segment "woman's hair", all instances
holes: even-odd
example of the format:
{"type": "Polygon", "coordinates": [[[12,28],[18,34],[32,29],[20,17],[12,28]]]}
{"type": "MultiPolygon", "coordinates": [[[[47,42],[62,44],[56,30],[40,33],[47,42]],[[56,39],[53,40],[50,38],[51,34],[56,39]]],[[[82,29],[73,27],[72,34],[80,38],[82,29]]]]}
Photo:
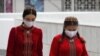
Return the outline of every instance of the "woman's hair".
{"type": "Polygon", "coordinates": [[[23,15],[23,18],[27,15],[31,14],[35,16],[37,16],[36,10],[35,9],[31,7],[28,7],[24,9],[23,13],[22,17],[23,15]]]}
{"type": "MultiPolygon", "coordinates": [[[[65,27],[73,25],[74,26],[78,26],[79,25],[78,21],[76,17],[66,17],[64,23],[63,27],[62,38],[61,37],[60,41],[63,40],[66,36],[65,31],[65,27]]],[[[80,36],[79,32],[77,32],[77,35],[81,42],[84,43],[85,42],[80,36]]]]}

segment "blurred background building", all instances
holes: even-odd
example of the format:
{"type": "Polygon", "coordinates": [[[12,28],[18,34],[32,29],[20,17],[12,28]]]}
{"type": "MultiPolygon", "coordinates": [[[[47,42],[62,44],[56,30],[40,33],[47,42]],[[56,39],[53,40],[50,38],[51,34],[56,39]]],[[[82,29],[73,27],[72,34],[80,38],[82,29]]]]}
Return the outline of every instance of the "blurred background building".
{"type": "Polygon", "coordinates": [[[36,8],[36,9],[38,13],[37,19],[36,20],[35,25],[43,29],[43,34],[44,32],[43,39],[43,44],[44,46],[43,51],[43,55],[46,56],[50,56],[48,55],[49,53],[51,42],[52,40],[55,35],[62,32],[63,22],[65,18],[65,17],[70,16],[74,16],[78,18],[80,25],[79,31],[81,35],[82,36],[83,36],[86,41],[86,45],[89,55],[90,56],[100,56],[100,42],[99,44],[100,40],[100,0],[0,0],[0,56],[4,56],[6,55],[6,51],[8,38],[9,32],[12,27],[16,26],[21,24],[22,20],[22,13],[24,9],[25,8],[29,6],[35,8],[36,8]]]}
{"type": "Polygon", "coordinates": [[[70,11],[86,11],[84,12],[89,11],[100,11],[100,0],[0,0],[0,12],[22,12],[24,8],[28,6],[35,7],[37,11],[42,12],[57,12],[68,11],[72,12],[70,11]]]}

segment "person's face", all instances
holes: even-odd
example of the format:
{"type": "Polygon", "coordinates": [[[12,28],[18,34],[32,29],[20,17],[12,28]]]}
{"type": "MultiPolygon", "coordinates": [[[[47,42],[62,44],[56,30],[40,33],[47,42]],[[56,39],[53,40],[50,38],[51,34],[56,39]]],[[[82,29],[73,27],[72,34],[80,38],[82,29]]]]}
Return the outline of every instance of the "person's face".
{"type": "Polygon", "coordinates": [[[78,26],[72,26],[74,25],[70,26],[66,26],[65,29],[65,30],[72,31],[76,31],[78,28],[78,26]]]}
{"type": "Polygon", "coordinates": [[[24,17],[25,20],[30,21],[35,21],[36,16],[35,16],[31,14],[27,15],[24,17]]]}

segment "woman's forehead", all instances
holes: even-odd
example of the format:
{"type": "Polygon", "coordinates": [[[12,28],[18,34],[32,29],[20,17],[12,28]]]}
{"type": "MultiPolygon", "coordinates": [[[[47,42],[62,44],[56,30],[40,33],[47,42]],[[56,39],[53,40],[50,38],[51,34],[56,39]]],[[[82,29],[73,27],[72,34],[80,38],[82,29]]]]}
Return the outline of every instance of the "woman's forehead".
{"type": "Polygon", "coordinates": [[[66,26],[78,26],[78,22],[76,21],[65,21],[64,24],[66,26]]]}
{"type": "Polygon", "coordinates": [[[68,26],[66,27],[64,28],[66,29],[78,29],[78,26],[68,26]]]}
{"type": "Polygon", "coordinates": [[[35,18],[35,16],[31,14],[27,15],[26,14],[25,18],[35,18]]]}

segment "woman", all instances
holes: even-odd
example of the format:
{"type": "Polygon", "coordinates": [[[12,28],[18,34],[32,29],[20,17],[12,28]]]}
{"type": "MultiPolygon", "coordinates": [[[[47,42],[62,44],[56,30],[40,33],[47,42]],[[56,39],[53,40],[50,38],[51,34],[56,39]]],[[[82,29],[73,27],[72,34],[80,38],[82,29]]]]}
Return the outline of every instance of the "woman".
{"type": "Polygon", "coordinates": [[[24,10],[23,15],[23,21],[21,25],[13,28],[11,29],[8,42],[7,52],[6,56],[43,56],[42,53],[42,46],[43,48],[42,39],[42,30],[34,26],[33,25],[34,20],[35,22],[36,17],[37,13],[36,15],[36,10],[31,8],[28,8],[24,10]]]}
{"type": "Polygon", "coordinates": [[[54,37],[51,47],[50,54],[49,56],[88,56],[85,45],[85,42],[82,37],[81,38],[78,32],[78,22],[77,18],[73,17],[67,17],[64,22],[64,26],[62,34],[60,34],[54,37]]]}

